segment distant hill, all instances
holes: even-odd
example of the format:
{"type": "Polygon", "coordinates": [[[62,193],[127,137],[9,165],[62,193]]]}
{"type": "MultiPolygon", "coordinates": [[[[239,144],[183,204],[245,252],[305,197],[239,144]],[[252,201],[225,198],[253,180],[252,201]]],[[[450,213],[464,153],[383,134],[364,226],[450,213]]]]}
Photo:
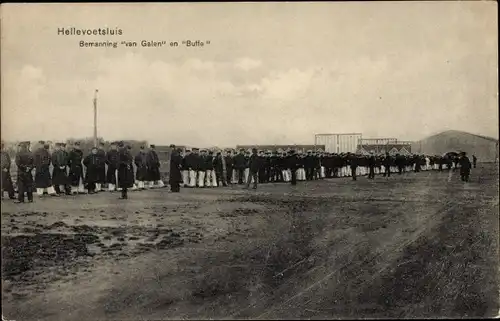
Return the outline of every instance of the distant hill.
{"type": "Polygon", "coordinates": [[[494,138],[490,137],[473,134],[461,131],[450,130],[429,137],[425,139],[416,142],[412,144],[412,152],[436,155],[435,154],[441,155],[447,152],[454,151],[466,151],[469,156],[473,154],[477,157],[480,162],[493,162],[498,156],[498,140],[494,138]]]}

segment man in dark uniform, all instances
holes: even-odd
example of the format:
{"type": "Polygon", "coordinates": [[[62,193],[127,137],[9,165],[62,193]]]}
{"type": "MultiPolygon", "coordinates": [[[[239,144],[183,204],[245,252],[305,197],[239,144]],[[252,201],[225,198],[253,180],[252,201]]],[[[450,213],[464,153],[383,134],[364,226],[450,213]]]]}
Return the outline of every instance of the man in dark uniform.
{"type": "Polygon", "coordinates": [[[314,178],[317,179],[323,179],[325,176],[325,168],[323,164],[324,157],[322,151],[315,151],[314,150],[313,155],[315,162],[314,178]]]}
{"type": "Polygon", "coordinates": [[[176,149],[175,145],[170,145],[171,151],[170,161],[169,176],[169,184],[171,188],[171,192],[177,193],[180,192],[180,184],[182,180],[181,166],[182,158],[180,155],[180,151],[176,149]]]}
{"type": "Polygon", "coordinates": [[[226,167],[226,183],[228,184],[232,184],[233,175],[234,163],[232,152],[231,150],[228,150],[224,159],[226,167]]]}
{"type": "Polygon", "coordinates": [[[42,197],[46,191],[49,195],[57,195],[55,191],[52,186],[50,170],[51,159],[49,151],[49,145],[42,141],[39,142],[40,147],[35,151],[33,155],[34,159],[35,171],[35,184],[38,196],[42,197]]]}
{"type": "Polygon", "coordinates": [[[279,167],[279,157],[276,150],[275,149],[270,157],[270,182],[279,182],[280,180],[280,176],[282,176],[281,171],[279,167]]]}
{"type": "Polygon", "coordinates": [[[458,163],[460,166],[460,172],[461,180],[465,182],[468,182],[471,169],[471,163],[465,152],[462,152],[460,157],[458,163]]]}
{"type": "Polygon", "coordinates": [[[215,174],[214,161],[213,151],[209,150],[207,155],[205,155],[205,161],[204,159],[205,167],[205,186],[208,187],[217,187],[217,178],[215,174]]]}
{"type": "Polygon", "coordinates": [[[85,176],[85,181],[87,189],[89,194],[96,194],[96,184],[100,181],[102,173],[100,172],[102,164],[102,158],[101,160],[102,155],[99,155],[98,147],[93,147],[90,154],[85,157],[82,164],[86,167],[85,176]]]}
{"type": "Polygon", "coordinates": [[[265,174],[264,177],[264,183],[268,183],[271,182],[272,178],[273,171],[272,168],[272,152],[269,150],[267,150],[264,156],[264,163],[263,165],[265,174]]]}
{"type": "Polygon", "coordinates": [[[197,175],[199,164],[199,155],[197,154],[197,150],[198,149],[194,148],[192,153],[187,153],[184,160],[185,166],[188,172],[188,187],[192,188],[196,187],[197,183],[197,175]]]}
{"type": "Polygon", "coordinates": [[[375,155],[372,153],[368,156],[367,163],[369,171],[368,175],[368,179],[375,179],[375,170],[376,162],[375,155]]]}
{"type": "Polygon", "coordinates": [[[307,181],[313,180],[314,172],[314,160],[311,149],[310,151],[309,149],[307,152],[307,154],[304,158],[303,156],[302,162],[305,172],[305,177],[307,181]]]}
{"type": "Polygon", "coordinates": [[[80,147],[80,143],[75,141],[73,148],[70,152],[68,157],[69,161],[69,177],[72,188],[72,193],[75,194],[80,193],[84,193],[83,184],[83,168],[82,161],[83,157],[83,153],[80,147]]]}
{"type": "Polygon", "coordinates": [[[477,157],[473,154],[472,156],[473,162],[473,167],[476,168],[477,161],[477,157]]]}
{"type": "Polygon", "coordinates": [[[63,143],[56,143],[56,149],[53,153],[51,158],[52,158],[53,169],[52,180],[53,185],[55,190],[57,194],[62,194],[60,186],[64,186],[64,190],[66,195],[71,195],[71,188],[69,182],[67,171],[68,161],[68,155],[65,150],[63,150],[63,143]]]}
{"type": "Polygon", "coordinates": [[[347,153],[347,158],[348,166],[350,167],[351,171],[352,180],[355,181],[357,180],[357,173],[356,173],[358,166],[359,161],[358,160],[358,156],[350,153],[347,153]]]}
{"type": "Polygon", "coordinates": [[[300,161],[297,154],[295,150],[290,150],[286,160],[287,167],[290,169],[291,176],[291,180],[290,178],[291,185],[297,185],[297,169],[299,168],[300,162],[300,161]]]}
{"type": "MultiPolygon", "coordinates": [[[[385,157],[382,162],[384,167],[384,171],[383,176],[386,177],[390,177],[391,172],[391,168],[393,165],[393,161],[391,155],[387,152],[385,155],[385,157]]],[[[400,155],[396,155],[397,158],[400,155]]]]}
{"type": "Polygon", "coordinates": [[[224,170],[225,165],[224,161],[225,161],[221,151],[218,151],[214,159],[213,164],[215,172],[216,177],[218,181],[218,186],[227,186],[227,181],[226,183],[227,175],[224,175],[225,168],[224,170]]]}
{"type": "Polygon", "coordinates": [[[203,188],[205,187],[206,175],[207,170],[206,165],[207,151],[203,149],[199,151],[201,152],[198,156],[198,167],[197,180],[198,178],[197,185],[198,187],[203,188]]]}
{"type": "Polygon", "coordinates": [[[99,142],[99,147],[97,151],[98,158],[100,162],[98,166],[99,179],[97,183],[96,184],[96,191],[98,192],[102,191],[103,186],[106,182],[106,157],[105,146],[104,142],[99,142]]]}
{"type": "Polygon", "coordinates": [[[259,178],[259,183],[261,184],[266,182],[266,156],[262,150],[259,150],[257,154],[257,155],[259,158],[259,165],[260,163],[259,171],[257,175],[259,178]]]}
{"type": "Polygon", "coordinates": [[[249,167],[249,173],[246,184],[246,188],[250,188],[250,185],[253,179],[253,189],[257,189],[258,183],[259,177],[258,179],[259,171],[261,168],[262,158],[258,155],[257,150],[258,149],[254,148],[253,147],[251,156],[249,158],[248,169],[249,167]]]}
{"type": "Polygon", "coordinates": [[[235,168],[238,179],[238,184],[243,184],[244,180],[244,174],[246,166],[246,162],[245,158],[244,149],[240,149],[240,152],[234,158],[234,168],[235,168]]]}
{"type": "Polygon", "coordinates": [[[186,160],[187,154],[188,156],[191,152],[190,149],[186,149],[180,154],[181,158],[181,167],[182,183],[182,187],[186,188],[189,184],[189,173],[188,166],[186,160]]]}
{"type": "Polygon", "coordinates": [[[138,153],[135,157],[134,162],[136,166],[136,176],[135,181],[136,179],[138,187],[140,190],[144,190],[146,187],[146,182],[149,181],[148,176],[150,175],[148,172],[148,161],[146,153],[142,144],[138,153]]]}
{"type": "Polygon", "coordinates": [[[121,190],[121,195],[120,199],[128,199],[128,189],[134,187],[134,179],[133,158],[127,146],[121,141],[118,146],[119,146],[118,157],[118,186],[121,190]]]}
{"type": "Polygon", "coordinates": [[[396,154],[395,159],[395,165],[397,166],[398,170],[398,174],[400,175],[402,174],[404,170],[406,165],[406,161],[404,156],[399,154],[396,154]]]}
{"type": "Polygon", "coordinates": [[[18,198],[16,203],[24,203],[25,193],[26,193],[29,202],[33,202],[33,179],[32,170],[34,167],[34,159],[32,154],[29,149],[30,142],[23,142],[19,144],[20,150],[16,157],[15,161],[17,166],[17,174],[18,194],[18,198]]]}
{"type": "Polygon", "coordinates": [[[160,161],[157,153],[155,149],[155,145],[151,143],[150,148],[150,149],[147,154],[148,178],[150,182],[149,186],[154,187],[156,182],[156,185],[161,188],[164,187],[164,183],[161,178],[160,165],[160,161]]]}
{"type": "Polygon", "coordinates": [[[105,161],[107,165],[107,170],[106,179],[108,186],[108,191],[115,191],[117,182],[117,173],[119,162],[119,155],[117,149],[117,143],[113,141],[110,145],[110,150],[106,154],[106,159],[105,161]]]}
{"type": "Polygon", "coordinates": [[[1,163],[2,173],[1,171],[2,179],[2,200],[4,192],[7,192],[10,199],[15,199],[15,193],[11,176],[10,172],[11,164],[11,160],[10,156],[5,150],[5,146],[3,142],[1,144],[1,163]]]}

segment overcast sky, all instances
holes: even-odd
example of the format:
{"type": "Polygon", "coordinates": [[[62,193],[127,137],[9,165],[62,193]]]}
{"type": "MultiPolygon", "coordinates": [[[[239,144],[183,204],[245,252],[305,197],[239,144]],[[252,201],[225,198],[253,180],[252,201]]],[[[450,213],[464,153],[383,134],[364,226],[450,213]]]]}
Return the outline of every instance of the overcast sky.
{"type": "Polygon", "coordinates": [[[314,143],[314,133],[361,132],[364,137],[393,137],[405,140],[416,140],[451,128],[498,138],[497,2],[446,2],[272,3],[128,4],[12,4],[2,5],[1,45],[2,95],[2,138],[6,140],[53,140],[74,137],[91,137],[93,133],[93,93],[99,88],[98,117],[99,135],[107,139],[144,139],[157,144],[175,143],[201,146],[247,144],[314,143]],[[91,41],[192,40],[210,41],[209,45],[199,48],[176,47],[150,48],[79,48],[79,40],[91,41]],[[123,36],[59,36],[57,28],[121,28],[123,36]]]}

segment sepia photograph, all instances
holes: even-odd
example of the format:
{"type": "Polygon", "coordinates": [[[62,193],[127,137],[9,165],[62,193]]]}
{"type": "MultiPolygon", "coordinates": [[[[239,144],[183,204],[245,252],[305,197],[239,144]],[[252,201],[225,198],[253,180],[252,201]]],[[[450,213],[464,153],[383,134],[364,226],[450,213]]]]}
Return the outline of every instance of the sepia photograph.
{"type": "Polygon", "coordinates": [[[338,1],[330,2],[53,3],[5,3],[0,6],[1,76],[1,273],[2,321],[337,319],[494,318],[500,317],[498,22],[496,1],[338,1]]]}

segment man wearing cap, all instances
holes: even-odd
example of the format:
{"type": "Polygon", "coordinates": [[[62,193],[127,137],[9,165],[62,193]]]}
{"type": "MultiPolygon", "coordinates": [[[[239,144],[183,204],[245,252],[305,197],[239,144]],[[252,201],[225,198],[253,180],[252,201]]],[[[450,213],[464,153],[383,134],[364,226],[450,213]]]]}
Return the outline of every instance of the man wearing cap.
{"type": "Polygon", "coordinates": [[[357,179],[357,169],[359,165],[359,161],[357,155],[349,153],[348,151],[347,156],[347,160],[348,166],[350,167],[352,179],[354,181],[358,180],[357,179]]]}
{"type": "Polygon", "coordinates": [[[306,155],[303,158],[303,163],[305,174],[305,179],[309,181],[313,179],[314,173],[314,158],[312,152],[312,150],[308,150],[306,155]]]}
{"type": "Polygon", "coordinates": [[[86,169],[85,174],[85,181],[87,188],[89,194],[93,194],[96,193],[96,184],[99,182],[101,173],[100,174],[101,164],[102,160],[97,147],[93,147],[91,150],[91,153],[84,158],[83,163],[86,169]]]}
{"type": "Polygon", "coordinates": [[[258,181],[258,174],[261,167],[261,163],[262,161],[260,156],[259,156],[256,148],[252,148],[252,153],[249,157],[248,165],[249,173],[248,178],[246,184],[246,188],[250,188],[250,185],[253,181],[253,189],[257,189],[258,181]]]}
{"type": "Polygon", "coordinates": [[[374,153],[372,152],[369,156],[367,161],[368,167],[369,168],[368,179],[375,179],[375,171],[376,161],[374,153]]]}
{"type": "Polygon", "coordinates": [[[161,166],[159,158],[157,153],[155,149],[155,145],[151,144],[147,155],[148,177],[150,187],[159,187],[161,188],[165,186],[163,181],[161,178],[160,166],[161,166]]]}
{"type": "Polygon", "coordinates": [[[126,144],[125,147],[130,155],[132,159],[132,172],[134,173],[133,178],[133,184],[131,188],[131,190],[135,191],[136,190],[138,189],[137,185],[135,181],[135,177],[134,162],[134,158],[132,154],[132,148],[131,144],[126,144]]]}
{"type": "Polygon", "coordinates": [[[206,156],[205,159],[205,186],[208,187],[217,187],[217,178],[214,169],[214,160],[213,151],[210,150],[206,156]]]}
{"type": "Polygon", "coordinates": [[[226,168],[225,160],[223,155],[221,151],[218,151],[214,159],[214,163],[215,175],[218,181],[217,182],[219,186],[227,186],[227,182],[226,181],[227,175],[224,175],[227,169],[226,168]]]}
{"type": "Polygon", "coordinates": [[[244,174],[244,179],[245,185],[248,180],[248,179],[252,179],[250,175],[250,158],[252,154],[252,149],[248,150],[247,150],[244,158],[245,160],[245,164],[244,174]]]}
{"type": "Polygon", "coordinates": [[[305,156],[302,150],[299,149],[297,154],[298,166],[297,170],[296,171],[296,179],[299,181],[304,181],[306,180],[305,169],[305,156]]]}
{"type": "Polygon", "coordinates": [[[228,150],[223,158],[225,163],[226,169],[226,176],[225,174],[227,184],[232,184],[233,182],[233,178],[235,177],[234,172],[234,162],[232,152],[231,150],[228,150]]]}
{"type": "Polygon", "coordinates": [[[260,150],[259,149],[257,154],[259,159],[259,163],[258,178],[260,184],[261,182],[261,184],[266,182],[266,157],[264,153],[264,151],[260,150]]]}
{"type": "Polygon", "coordinates": [[[38,196],[41,198],[46,190],[49,195],[53,196],[57,195],[52,185],[51,178],[50,170],[51,158],[49,151],[49,145],[42,141],[38,142],[41,146],[36,150],[34,154],[35,176],[35,184],[38,196]]]}
{"type": "Polygon", "coordinates": [[[297,183],[297,171],[300,165],[300,161],[298,156],[295,150],[291,149],[288,153],[287,161],[288,173],[287,175],[290,175],[290,179],[291,185],[296,185],[297,183]]]}
{"type": "Polygon", "coordinates": [[[460,167],[460,172],[461,180],[465,182],[468,182],[472,165],[469,159],[466,155],[466,152],[462,152],[459,159],[458,163],[460,167]]]}
{"type": "Polygon", "coordinates": [[[169,176],[169,184],[171,188],[171,192],[177,193],[180,192],[180,184],[182,181],[181,169],[181,165],[182,159],[180,155],[180,150],[175,147],[175,145],[170,145],[171,151],[170,161],[169,176]]]}
{"type": "Polygon", "coordinates": [[[1,142],[1,164],[2,172],[1,171],[2,178],[2,200],[4,192],[7,192],[10,199],[15,199],[15,193],[10,172],[11,164],[11,160],[10,156],[5,149],[5,145],[4,142],[1,142]]]}
{"type": "Polygon", "coordinates": [[[197,148],[193,148],[193,152],[186,155],[186,159],[185,162],[188,170],[188,174],[189,178],[188,187],[193,188],[197,187],[197,176],[199,168],[200,156],[198,153],[198,149],[197,148]]]}
{"type": "Polygon", "coordinates": [[[391,168],[393,165],[393,160],[391,156],[387,151],[385,155],[385,156],[382,160],[382,164],[384,168],[384,171],[383,176],[386,177],[390,177],[391,172],[391,168]]]}
{"type": "Polygon", "coordinates": [[[81,193],[85,193],[83,183],[83,167],[82,163],[83,157],[83,153],[80,147],[80,142],[75,142],[72,149],[69,154],[69,165],[70,169],[69,174],[72,192],[74,194],[81,193]]]}
{"type": "Polygon", "coordinates": [[[55,151],[53,153],[51,157],[53,166],[52,181],[56,194],[63,194],[59,186],[64,186],[64,191],[66,195],[71,195],[71,189],[67,173],[68,159],[68,155],[63,149],[63,143],[56,143],[55,147],[55,151]]]}
{"type": "Polygon", "coordinates": [[[118,187],[121,191],[121,195],[120,199],[128,199],[128,189],[134,187],[134,179],[133,158],[128,147],[121,141],[118,146],[119,146],[118,157],[118,187]]]}
{"type": "Polygon", "coordinates": [[[290,164],[292,163],[291,159],[294,154],[294,150],[287,150],[289,151],[284,151],[282,157],[282,169],[283,181],[286,182],[290,182],[291,180],[291,169],[290,164]]]}
{"type": "Polygon", "coordinates": [[[198,180],[197,182],[197,186],[201,188],[205,187],[205,184],[206,170],[207,172],[206,165],[207,151],[203,149],[201,151],[201,155],[198,156],[198,169],[197,176],[198,180]]]}
{"type": "Polygon", "coordinates": [[[96,184],[96,191],[98,192],[102,191],[103,186],[106,182],[106,157],[105,146],[104,142],[100,142],[97,151],[98,158],[100,162],[98,165],[98,169],[97,169],[99,177],[98,181],[96,184]]]}
{"type": "Polygon", "coordinates": [[[239,153],[238,154],[234,156],[234,168],[236,172],[237,180],[237,181],[239,185],[243,184],[245,176],[244,175],[246,166],[246,162],[245,158],[244,149],[240,149],[239,153]]]}
{"type": "Polygon", "coordinates": [[[115,191],[117,183],[117,173],[119,162],[119,156],[117,148],[117,142],[112,142],[110,145],[110,150],[106,153],[106,157],[105,162],[107,166],[106,182],[108,183],[108,189],[110,192],[115,191]]]}
{"type": "Polygon", "coordinates": [[[182,177],[183,187],[188,187],[189,185],[189,167],[187,161],[190,158],[188,157],[191,153],[191,150],[187,148],[183,154],[181,154],[182,159],[181,164],[181,171],[182,177]]]}
{"type": "Polygon", "coordinates": [[[20,149],[16,156],[15,160],[17,167],[17,174],[18,196],[16,203],[24,203],[25,195],[26,192],[29,203],[30,202],[33,202],[33,179],[32,170],[35,166],[34,165],[34,159],[32,154],[29,149],[30,142],[23,142],[19,144],[20,149]]]}
{"type": "Polygon", "coordinates": [[[137,185],[140,190],[144,190],[146,188],[145,183],[148,179],[148,167],[147,156],[143,145],[141,145],[138,153],[135,157],[134,162],[136,166],[136,176],[135,180],[137,185]]]}

